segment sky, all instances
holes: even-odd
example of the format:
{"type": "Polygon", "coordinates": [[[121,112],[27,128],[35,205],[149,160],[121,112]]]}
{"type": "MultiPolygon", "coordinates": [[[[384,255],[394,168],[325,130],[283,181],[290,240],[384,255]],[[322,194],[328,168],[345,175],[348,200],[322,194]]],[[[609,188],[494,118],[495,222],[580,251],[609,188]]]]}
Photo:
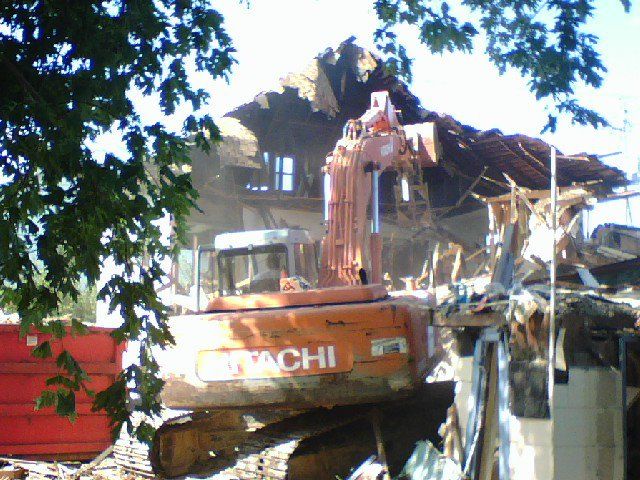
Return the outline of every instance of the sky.
{"type": "MultiPolygon", "coordinates": [[[[502,75],[483,53],[481,38],[473,54],[449,53],[435,56],[417,41],[417,32],[410,27],[400,30],[400,39],[414,59],[411,91],[420,98],[424,108],[451,115],[460,122],[481,129],[497,128],[506,134],[519,133],[542,138],[567,154],[586,152],[603,155],[622,152],[605,158],[607,163],[631,174],[637,171],[640,157],[640,6],[636,3],[627,14],[617,0],[597,0],[595,13],[587,28],[600,38],[599,49],[608,71],[601,89],[578,87],[576,91],[579,100],[604,115],[613,127],[597,129],[572,125],[569,118],[560,118],[556,133],[540,134],[547,118],[544,104],[537,101],[518,71],[511,70],[502,75]]],[[[221,0],[214,5],[225,17],[225,26],[234,43],[237,61],[227,82],[221,79],[215,81],[203,74],[191,74],[192,85],[206,89],[212,94],[208,112],[219,117],[235,107],[252,100],[257,93],[278,88],[280,77],[303,69],[313,58],[328,47],[335,47],[349,36],[355,36],[358,44],[375,52],[373,36],[377,23],[372,0],[255,0],[247,1],[221,0]]],[[[152,122],[158,119],[157,99],[136,97],[140,112],[152,122]]],[[[619,224],[628,221],[626,209],[610,203],[601,211],[610,213],[619,224]]],[[[165,121],[178,130],[187,108],[165,121]]],[[[640,218],[640,201],[632,207],[640,218]]]]}
{"type": "MultiPolygon", "coordinates": [[[[222,115],[237,105],[250,101],[256,93],[278,87],[278,79],[289,72],[301,70],[317,54],[353,35],[361,46],[374,50],[373,33],[377,24],[372,0],[288,0],[252,0],[249,8],[235,0],[225,0],[216,5],[225,17],[225,23],[237,50],[238,64],[234,68],[228,85],[221,81],[208,84],[213,98],[211,106],[214,115],[222,115]]],[[[409,89],[421,99],[424,108],[449,114],[463,123],[482,129],[498,128],[505,133],[522,133],[538,137],[546,121],[544,106],[530,93],[526,82],[516,70],[501,76],[483,53],[481,44],[475,53],[434,55],[418,42],[416,32],[408,28],[401,31],[401,38],[414,60],[414,78],[409,89]]],[[[578,88],[577,94],[580,100],[604,114],[614,127],[623,128],[626,108],[627,133],[611,129],[594,130],[570,125],[567,119],[562,120],[556,133],[541,136],[566,153],[588,152],[602,154],[623,150],[626,141],[629,151],[640,151],[640,11],[638,5],[627,15],[618,1],[604,0],[596,2],[597,10],[588,29],[600,37],[600,51],[608,70],[603,87],[599,89],[578,88]]],[[[609,157],[609,163],[636,171],[638,157],[633,158],[609,157]]]]}

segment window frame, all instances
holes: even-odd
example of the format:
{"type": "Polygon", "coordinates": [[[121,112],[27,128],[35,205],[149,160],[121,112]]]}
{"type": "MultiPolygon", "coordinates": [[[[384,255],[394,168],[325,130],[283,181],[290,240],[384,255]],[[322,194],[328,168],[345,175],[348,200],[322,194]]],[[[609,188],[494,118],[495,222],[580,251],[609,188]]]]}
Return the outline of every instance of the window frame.
{"type": "Polygon", "coordinates": [[[254,171],[251,178],[245,186],[246,191],[251,192],[260,193],[275,192],[279,194],[295,195],[297,189],[296,178],[298,168],[296,167],[297,160],[295,156],[291,154],[284,154],[265,151],[262,154],[262,168],[254,171]],[[290,172],[285,171],[285,159],[290,161],[290,172]],[[290,179],[290,189],[284,189],[285,179],[290,179]]]}
{"type": "Polygon", "coordinates": [[[287,194],[295,194],[296,161],[294,155],[276,155],[274,158],[272,181],[272,187],[274,191],[287,194]],[[284,184],[285,178],[290,178],[290,189],[285,189],[284,184]],[[290,172],[285,172],[285,160],[290,160],[290,172]]]}

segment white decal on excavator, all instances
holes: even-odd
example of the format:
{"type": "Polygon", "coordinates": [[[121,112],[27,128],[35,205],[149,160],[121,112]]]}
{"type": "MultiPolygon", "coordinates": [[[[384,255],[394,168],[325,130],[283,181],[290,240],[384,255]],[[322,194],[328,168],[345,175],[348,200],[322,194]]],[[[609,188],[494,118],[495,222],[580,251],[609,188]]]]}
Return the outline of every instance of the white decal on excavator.
{"type": "Polygon", "coordinates": [[[371,352],[372,356],[379,356],[396,353],[405,354],[408,352],[407,338],[403,337],[396,337],[390,338],[375,339],[371,341],[371,352]]]}
{"type": "Polygon", "coordinates": [[[341,371],[351,368],[352,362],[349,357],[342,361],[337,356],[337,345],[327,345],[315,347],[267,347],[260,349],[233,349],[200,351],[197,360],[197,373],[199,378],[204,381],[215,381],[236,379],[265,378],[283,377],[301,375],[311,375],[341,371]]]}
{"type": "Polygon", "coordinates": [[[393,152],[393,143],[394,142],[390,141],[391,142],[381,147],[380,152],[381,156],[385,157],[391,155],[393,152]]]}

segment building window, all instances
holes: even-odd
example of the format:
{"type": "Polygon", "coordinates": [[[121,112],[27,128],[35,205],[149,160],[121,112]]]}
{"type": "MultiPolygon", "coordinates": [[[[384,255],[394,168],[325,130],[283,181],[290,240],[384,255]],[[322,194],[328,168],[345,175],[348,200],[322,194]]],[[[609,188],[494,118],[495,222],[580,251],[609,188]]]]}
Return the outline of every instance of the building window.
{"type": "Polygon", "coordinates": [[[274,189],[286,192],[290,192],[293,191],[294,185],[294,159],[290,157],[281,156],[275,157],[274,168],[274,189]]]}
{"type": "Polygon", "coordinates": [[[270,168],[270,161],[269,152],[263,152],[263,164],[261,169],[254,171],[251,178],[249,182],[246,186],[247,189],[253,191],[268,191],[270,188],[270,180],[269,176],[270,168]]]}
{"type": "Polygon", "coordinates": [[[262,169],[254,171],[250,180],[246,185],[247,190],[256,191],[266,191],[273,190],[285,192],[293,192],[295,185],[295,161],[293,157],[287,156],[276,156],[269,152],[263,152],[263,165],[262,169]]]}

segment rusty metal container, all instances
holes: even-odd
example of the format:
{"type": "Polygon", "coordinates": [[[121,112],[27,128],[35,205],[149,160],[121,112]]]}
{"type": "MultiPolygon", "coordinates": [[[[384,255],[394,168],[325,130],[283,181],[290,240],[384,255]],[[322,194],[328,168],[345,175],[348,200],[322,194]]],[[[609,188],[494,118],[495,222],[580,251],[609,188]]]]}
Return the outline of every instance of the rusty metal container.
{"type": "Polygon", "coordinates": [[[34,334],[19,338],[19,325],[0,325],[0,454],[44,458],[67,459],[84,459],[93,457],[112,443],[108,417],[102,412],[91,412],[92,399],[83,392],[76,392],[77,419],[73,424],[67,419],[58,416],[52,408],[36,411],[34,400],[45,387],[45,380],[57,374],[56,358],[64,348],[80,362],[91,378],[89,388],[96,392],[100,391],[112,384],[117,374],[122,369],[122,355],[125,345],[118,345],[110,334],[112,329],[92,327],[87,335],[75,337],[68,335],[63,340],[52,340],[53,357],[45,359],[34,358],[30,353],[38,344],[51,339],[50,335],[34,334]]]}

